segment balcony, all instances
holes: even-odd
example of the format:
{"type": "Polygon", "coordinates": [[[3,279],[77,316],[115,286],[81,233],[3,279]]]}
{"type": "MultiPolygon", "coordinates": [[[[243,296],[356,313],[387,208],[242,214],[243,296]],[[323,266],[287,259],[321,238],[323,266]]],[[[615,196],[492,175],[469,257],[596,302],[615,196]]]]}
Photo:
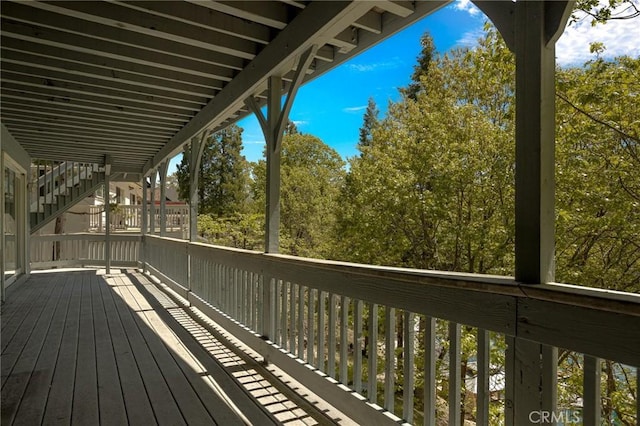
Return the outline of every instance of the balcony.
{"type": "MultiPolygon", "coordinates": [[[[557,366],[547,362],[547,355],[569,350],[584,361],[582,404],[572,414],[587,424],[599,416],[600,396],[601,362],[614,361],[637,379],[639,360],[637,333],[640,322],[640,296],[557,284],[523,286],[508,278],[350,264],[247,251],[148,235],[119,235],[110,242],[113,265],[140,266],[106,275],[91,270],[34,273],[28,282],[14,288],[3,311],[3,411],[20,419],[24,410],[46,415],[51,397],[69,413],[78,408],[100,416],[103,397],[113,404],[110,394],[104,395],[99,377],[111,377],[135,366],[149,394],[148,380],[162,378],[172,392],[140,402],[140,410],[150,409],[160,422],[155,405],[164,398],[183,415],[211,415],[210,406],[195,404],[192,412],[182,408],[188,398],[175,390],[182,386],[195,389],[202,403],[210,402],[192,382],[206,371],[214,382],[231,379],[224,372],[226,360],[214,355],[201,358],[208,346],[198,347],[193,341],[178,343],[189,332],[224,337],[251,355],[253,365],[265,363],[293,378],[336,412],[360,424],[395,424],[401,422],[430,424],[460,418],[462,400],[480,423],[495,424],[488,416],[497,399],[508,400],[516,385],[514,339],[542,345],[540,384],[543,394],[558,394],[557,366]],[[449,390],[448,413],[437,410],[436,389],[439,384],[435,366],[444,354],[449,390]],[[462,331],[472,337],[475,356],[465,362],[466,373],[461,359],[462,331]],[[95,376],[77,375],[58,377],[65,368],[53,367],[66,361],[95,376]],[[77,405],[72,398],[84,385],[92,397],[77,405]],[[496,359],[495,342],[504,340],[506,347],[496,359]],[[67,386],[75,391],[52,392],[58,386],[67,386]],[[170,372],[180,372],[180,382],[174,383],[170,372]],[[148,363],[158,376],[145,376],[148,363]],[[93,318],[93,328],[86,326],[83,317],[93,318]],[[130,344],[131,354],[124,356],[123,344],[130,344]],[[184,396],[184,401],[170,398],[168,394],[184,396]],[[377,371],[375,380],[370,379],[368,371],[377,371]],[[195,359],[201,364],[187,364],[186,359],[195,359]],[[64,393],[65,402],[55,400],[64,393]]],[[[78,251],[63,262],[64,266],[104,265],[104,236],[70,235],[56,237],[78,251]]],[[[111,382],[118,390],[119,415],[141,395],[111,382]]],[[[256,403],[232,399],[243,416],[251,417],[256,403]]],[[[518,407],[498,403],[502,418],[514,416],[518,407]]],[[[31,244],[51,246],[54,237],[34,237],[31,244]]],[[[233,368],[234,388],[246,385],[233,368]]],[[[312,409],[303,418],[319,418],[312,409]]],[[[224,412],[239,416],[233,405],[224,412]]],[[[274,387],[285,389],[288,379],[274,387]]],[[[304,408],[318,403],[306,400],[304,408]]]]}
{"type": "MultiPolygon", "coordinates": [[[[640,365],[640,296],[552,283],[554,251],[554,46],[571,13],[574,2],[474,2],[494,22],[516,58],[515,185],[515,278],[381,267],[278,255],[281,141],[297,89],[445,5],[447,1],[280,1],[258,2],[2,2],[2,92],[0,164],[0,213],[0,285],[2,292],[2,424],[69,423],[301,424],[318,423],[469,425],[565,423],[600,424],[604,405],[600,386],[605,376],[624,382],[631,424],[639,419],[638,372],[640,365]],[[222,248],[196,242],[197,190],[190,193],[189,241],[169,238],[164,192],[169,159],[189,146],[191,188],[197,188],[197,166],[206,136],[252,114],[257,116],[266,140],[265,253],[222,248]],[[38,179],[37,200],[49,206],[35,209],[33,223],[62,212],[69,198],[117,180],[151,185],[151,200],[142,195],[142,210],[122,217],[106,208],[103,222],[95,225],[106,233],[33,236],[30,229],[29,174],[33,160],[50,162],[38,179]],[[575,385],[575,397],[568,409],[557,402],[568,380],[575,385]],[[161,184],[159,213],[146,208],[153,205],[158,173],[161,184]],[[84,164],[97,165],[84,186],[84,164]],[[559,359],[576,367],[559,373],[559,359]]],[[[174,230],[186,238],[184,211],[174,230]]]]}

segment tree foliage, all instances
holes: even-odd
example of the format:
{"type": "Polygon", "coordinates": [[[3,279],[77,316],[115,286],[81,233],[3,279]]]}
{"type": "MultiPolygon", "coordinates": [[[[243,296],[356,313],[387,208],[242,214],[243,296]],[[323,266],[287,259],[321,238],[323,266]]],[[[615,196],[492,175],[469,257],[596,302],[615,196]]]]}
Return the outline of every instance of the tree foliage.
{"type": "MultiPolygon", "coordinates": [[[[344,176],[344,163],[337,152],[312,135],[297,133],[289,133],[283,138],[281,152],[281,214],[280,239],[281,253],[310,257],[328,257],[332,249],[331,233],[335,220],[335,214],[338,209],[337,199],[344,176]]],[[[264,206],[266,178],[266,163],[263,159],[254,166],[254,196],[259,205],[264,206]]]]}
{"type": "MultiPolygon", "coordinates": [[[[232,125],[218,132],[210,134],[206,139],[199,170],[198,192],[199,196],[199,214],[211,214],[215,217],[229,215],[236,212],[244,211],[247,200],[247,189],[249,182],[248,165],[245,159],[241,154],[242,146],[242,129],[236,125],[232,125]]],[[[190,147],[186,147],[181,163],[177,167],[176,173],[179,187],[179,197],[184,200],[189,201],[189,189],[190,147]]]]}

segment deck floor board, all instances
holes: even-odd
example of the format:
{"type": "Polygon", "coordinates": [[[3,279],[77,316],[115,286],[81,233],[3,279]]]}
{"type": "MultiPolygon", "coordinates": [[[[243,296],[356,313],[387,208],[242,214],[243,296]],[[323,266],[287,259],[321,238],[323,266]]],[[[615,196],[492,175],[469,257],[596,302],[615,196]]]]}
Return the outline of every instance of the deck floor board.
{"type": "Polygon", "coordinates": [[[256,366],[226,355],[230,350],[190,319],[183,307],[139,273],[116,271],[109,275],[93,269],[50,271],[34,273],[29,279],[12,288],[2,309],[2,425],[208,425],[281,424],[291,417],[308,424],[316,424],[309,415],[293,404],[284,413],[276,413],[260,401],[260,396],[251,392],[244,380],[246,374],[254,374],[256,384],[265,379],[254,371],[256,366]]]}

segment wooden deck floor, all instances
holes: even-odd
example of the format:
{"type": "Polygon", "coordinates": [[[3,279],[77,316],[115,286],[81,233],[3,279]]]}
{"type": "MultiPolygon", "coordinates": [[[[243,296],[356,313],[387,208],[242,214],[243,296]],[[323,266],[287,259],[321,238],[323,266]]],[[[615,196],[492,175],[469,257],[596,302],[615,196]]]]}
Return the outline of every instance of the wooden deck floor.
{"type": "Polygon", "coordinates": [[[179,306],[142,276],[132,271],[125,271],[106,276],[94,270],[35,273],[24,283],[8,290],[6,303],[2,306],[1,413],[2,425],[76,424],[81,425],[158,425],[310,424],[327,423],[303,410],[271,385],[254,366],[237,356],[189,317],[179,306]]]}

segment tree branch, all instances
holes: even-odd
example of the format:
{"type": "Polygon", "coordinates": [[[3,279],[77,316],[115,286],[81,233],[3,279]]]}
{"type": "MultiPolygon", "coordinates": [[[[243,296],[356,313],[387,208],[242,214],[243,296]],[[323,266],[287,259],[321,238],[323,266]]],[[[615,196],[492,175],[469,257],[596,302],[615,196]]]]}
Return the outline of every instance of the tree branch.
{"type": "Polygon", "coordinates": [[[632,140],[636,142],[640,143],[640,139],[631,135],[600,119],[596,117],[592,114],[579,107],[573,103],[564,95],[556,91],[556,96],[560,98],[570,106],[593,121],[598,123],[612,130],[617,133],[624,138],[632,140]]]}

